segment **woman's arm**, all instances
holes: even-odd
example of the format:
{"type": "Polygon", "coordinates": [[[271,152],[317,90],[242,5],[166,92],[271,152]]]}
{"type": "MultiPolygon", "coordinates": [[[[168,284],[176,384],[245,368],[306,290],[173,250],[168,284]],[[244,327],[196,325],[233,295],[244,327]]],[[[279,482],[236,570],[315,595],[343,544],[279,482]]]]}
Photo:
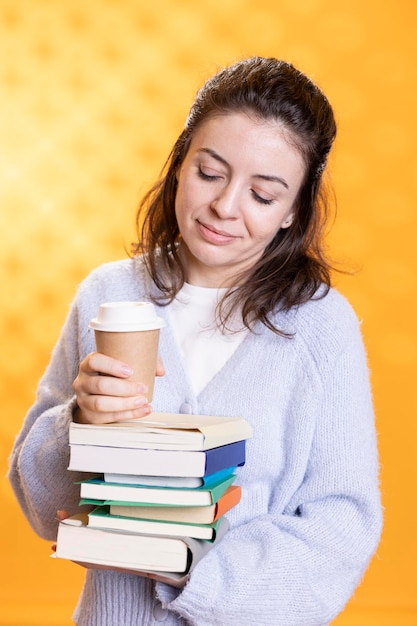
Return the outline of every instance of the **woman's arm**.
{"type": "Polygon", "coordinates": [[[74,483],[79,477],[76,473],[67,471],[69,453],[68,432],[74,406],[72,383],[77,373],[80,358],[79,349],[78,315],[75,303],[70,312],[53,353],[49,364],[39,383],[36,400],[25,419],[22,429],[16,439],[10,459],[9,480],[21,507],[32,527],[41,537],[51,540],[55,538],[57,525],[56,511],[62,508],[74,513],[78,506],[79,489],[74,483]]]}
{"type": "MultiPolygon", "coordinates": [[[[90,275],[80,286],[52,355],[51,360],[39,384],[36,400],[26,418],[13,448],[10,460],[9,479],[22,509],[33,528],[40,536],[51,540],[55,538],[57,528],[56,511],[62,509],[71,514],[78,510],[79,488],[75,483],[87,475],[67,470],[69,459],[69,423],[75,418],[87,422],[108,422],[144,416],[149,412],[150,408],[144,395],[143,385],[128,380],[130,372],[125,364],[95,352],[94,334],[88,329],[88,324],[103,299],[111,298],[114,294],[103,291],[103,287],[113,282],[106,280],[106,268],[102,277],[99,269],[90,275]]],[[[162,363],[158,361],[156,375],[161,376],[165,373],[162,363]]],[[[122,273],[124,265],[117,270],[122,273]]]]}

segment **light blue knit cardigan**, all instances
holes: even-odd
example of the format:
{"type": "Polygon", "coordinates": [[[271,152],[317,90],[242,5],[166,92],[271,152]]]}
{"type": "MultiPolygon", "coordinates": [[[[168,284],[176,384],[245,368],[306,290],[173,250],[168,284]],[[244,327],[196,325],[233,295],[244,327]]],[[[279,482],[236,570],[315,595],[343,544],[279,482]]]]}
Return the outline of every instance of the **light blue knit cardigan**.
{"type": "MultiPolygon", "coordinates": [[[[196,398],[193,392],[169,323],[161,332],[160,352],[167,374],[156,381],[153,406],[156,411],[241,415],[253,426],[253,437],[248,443],[246,465],[239,469],[237,482],[243,486],[242,502],[227,515],[232,527],[220,544],[196,567],[183,591],[131,575],[90,569],[74,620],[80,626],[147,626],[163,619],[165,626],[184,624],[203,626],[316,626],[327,624],[340,612],[358,584],[379,541],[382,521],[373,412],[366,360],[357,319],[347,301],[333,289],[324,299],[314,300],[286,314],[276,315],[279,327],[295,333],[292,339],[277,336],[260,324],[250,333],[227,363],[196,398]],[[153,612],[157,600],[167,611],[153,612]]],[[[48,367],[39,385],[36,402],[27,416],[12,452],[9,477],[24,514],[39,535],[52,541],[56,535],[56,510],[65,509],[72,513],[77,509],[80,475],[68,471],[68,427],[74,400],[72,386],[81,359],[95,349],[93,332],[88,329],[88,321],[96,315],[100,302],[115,300],[140,300],[147,296],[139,260],[126,260],[99,267],[81,284],[48,367]]],[[[166,318],[166,310],[162,307],[157,313],[166,318]]]]}

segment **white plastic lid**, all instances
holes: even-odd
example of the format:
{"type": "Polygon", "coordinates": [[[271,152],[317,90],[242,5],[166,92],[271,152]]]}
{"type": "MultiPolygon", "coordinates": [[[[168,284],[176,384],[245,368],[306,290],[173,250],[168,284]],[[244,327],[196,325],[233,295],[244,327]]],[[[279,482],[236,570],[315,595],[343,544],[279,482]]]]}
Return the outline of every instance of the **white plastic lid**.
{"type": "Polygon", "coordinates": [[[163,319],[157,316],[155,308],[153,304],[149,302],[122,301],[120,302],[110,302],[100,305],[97,317],[90,321],[89,327],[95,330],[114,332],[144,331],[158,329],[164,326],[163,319]]]}

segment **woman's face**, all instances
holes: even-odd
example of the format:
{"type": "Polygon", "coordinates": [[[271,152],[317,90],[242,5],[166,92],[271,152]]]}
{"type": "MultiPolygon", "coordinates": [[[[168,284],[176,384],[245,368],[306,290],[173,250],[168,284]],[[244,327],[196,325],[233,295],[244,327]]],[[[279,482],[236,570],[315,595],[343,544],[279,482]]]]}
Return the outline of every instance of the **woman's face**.
{"type": "Polygon", "coordinates": [[[261,121],[242,113],[231,113],[211,118],[196,130],[185,158],[177,174],[178,186],[175,205],[176,216],[181,236],[180,248],[186,271],[186,281],[192,284],[205,287],[231,286],[240,272],[248,269],[255,264],[279,229],[290,227],[295,209],[294,204],[304,176],[305,166],[301,154],[287,139],[282,125],[274,121],[261,121]]]}

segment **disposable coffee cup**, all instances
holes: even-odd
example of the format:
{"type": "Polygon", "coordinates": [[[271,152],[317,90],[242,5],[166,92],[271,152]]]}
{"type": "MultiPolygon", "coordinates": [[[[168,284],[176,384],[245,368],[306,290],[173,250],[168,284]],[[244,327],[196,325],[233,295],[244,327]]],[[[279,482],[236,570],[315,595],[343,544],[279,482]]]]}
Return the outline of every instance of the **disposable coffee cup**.
{"type": "Polygon", "coordinates": [[[100,306],[97,317],[91,320],[89,326],[94,330],[97,350],[98,352],[122,361],[132,367],[134,374],[128,379],[144,383],[148,388],[147,396],[149,403],[152,399],[154,387],[156,366],[157,362],[160,330],[164,324],[163,319],[157,316],[154,305],[149,302],[122,301],[105,303],[100,306]]]}

